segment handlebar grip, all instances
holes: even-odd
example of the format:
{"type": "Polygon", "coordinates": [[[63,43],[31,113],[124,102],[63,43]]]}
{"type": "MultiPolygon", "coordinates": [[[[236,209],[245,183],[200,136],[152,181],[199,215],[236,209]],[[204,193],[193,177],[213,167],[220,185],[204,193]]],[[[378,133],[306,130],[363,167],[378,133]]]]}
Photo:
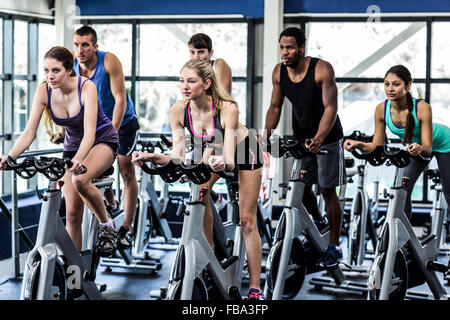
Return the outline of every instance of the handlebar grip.
{"type": "Polygon", "coordinates": [[[224,171],[225,170],[217,172],[211,170],[211,172],[213,172],[217,174],[221,177],[225,179],[230,179],[234,178],[234,173],[235,172],[231,171],[232,172],[224,171]]]}
{"type": "Polygon", "coordinates": [[[144,161],[142,166],[143,167],[141,167],[144,172],[150,175],[158,175],[158,171],[156,169],[150,168],[144,161]]]}
{"type": "Polygon", "coordinates": [[[163,143],[169,148],[172,147],[173,143],[172,145],[172,141],[171,143],[164,134],[160,134],[160,138],[163,143]]]}
{"type": "Polygon", "coordinates": [[[54,142],[59,143],[64,143],[65,137],[61,135],[58,135],[58,139],[54,142]]]}
{"type": "MultiPolygon", "coordinates": [[[[65,158],[64,161],[68,168],[71,168],[73,166],[73,162],[69,158],[65,158]]],[[[79,174],[83,174],[87,172],[87,168],[83,165],[80,165],[82,166],[82,172],[79,174]]]]}
{"type": "Polygon", "coordinates": [[[17,167],[17,164],[15,160],[10,156],[8,154],[7,159],[7,169],[13,169],[16,165],[17,167]]]}

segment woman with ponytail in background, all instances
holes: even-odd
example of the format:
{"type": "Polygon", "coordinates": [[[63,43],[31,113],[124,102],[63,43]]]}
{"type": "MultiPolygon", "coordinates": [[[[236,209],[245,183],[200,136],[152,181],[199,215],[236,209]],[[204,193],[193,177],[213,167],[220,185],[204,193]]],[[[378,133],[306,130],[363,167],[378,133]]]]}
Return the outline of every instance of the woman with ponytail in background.
{"type": "MultiPolygon", "coordinates": [[[[387,72],[384,79],[384,88],[388,99],[378,105],[375,112],[375,131],[371,144],[347,139],[344,143],[344,148],[352,152],[355,148],[367,153],[372,151],[376,146],[384,144],[386,126],[395,135],[402,139],[402,144],[407,146],[407,150],[412,156],[422,155],[426,157],[436,156],[442,182],[443,191],[446,201],[450,204],[450,129],[444,125],[432,122],[432,111],[430,105],[421,99],[415,99],[409,91],[412,83],[412,78],[408,69],[400,64],[390,68],[387,72]]],[[[428,163],[411,157],[411,162],[404,170],[403,175],[409,178],[408,195],[404,211],[409,219],[411,215],[411,194],[418,177],[428,167],[428,163]]]]}
{"type": "Polygon", "coordinates": [[[57,135],[58,128],[54,125],[64,127],[65,135],[63,158],[71,158],[73,165],[67,169],[63,178],[64,184],[63,190],[66,203],[66,228],[76,248],[81,251],[82,241],[82,233],[81,229],[84,205],[88,206],[100,222],[100,228],[97,243],[95,247],[98,254],[102,256],[109,256],[115,250],[117,234],[113,221],[109,218],[100,192],[92,183],[92,179],[98,177],[113,164],[119,145],[118,133],[114,128],[110,120],[106,117],[98,103],[96,87],[90,80],[84,77],[77,77],[73,69],[73,57],[70,51],[63,47],[56,46],[50,49],[44,56],[44,66],[45,82],[39,85],[35,93],[29,118],[25,129],[6,156],[0,156],[0,170],[6,168],[7,155],[15,159],[21,155],[34,141],[39,123],[42,119],[49,135],[53,140],[57,135]],[[87,168],[87,172],[83,174],[83,166],[87,168]]]}

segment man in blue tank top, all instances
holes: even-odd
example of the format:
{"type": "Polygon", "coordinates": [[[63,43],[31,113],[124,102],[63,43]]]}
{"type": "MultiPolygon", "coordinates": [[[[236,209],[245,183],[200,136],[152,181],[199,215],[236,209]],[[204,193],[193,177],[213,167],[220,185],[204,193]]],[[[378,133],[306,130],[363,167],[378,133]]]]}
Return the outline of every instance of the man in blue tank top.
{"type": "MultiPolygon", "coordinates": [[[[119,230],[117,243],[119,248],[128,248],[131,244],[131,226],[137,205],[138,187],[133,166],[131,162],[131,155],[135,148],[139,125],[135,112],[133,103],[125,90],[125,81],[121,62],[114,54],[98,50],[97,37],[95,30],[88,26],[83,26],[75,31],[73,38],[75,58],[74,68],[77,74],[88,78],[96,84],[99,103],[107,117],[111,120],[113,125],[119,134],[120,145],[118,153],[118,167],[124,182],[123,200],[124,204],[124,220],[123,225],[119,230]]],[[[112,190],[105,194],[105,199],[110,210],[114,210],[119,204],[115,202],[112,190]]]]}
{"type": "Polygon", "coordinates": [[[342,257],[342,252],[339,246],[339,239],[342,215],[339,201],[335,188],[346,183],[344,161],[344,155],[342,143],[343,133],[340,121],[337,115],[337,88],[335,80],[333,67],[326,61],[311,57],[304,57],[306,39],[302,29],[292,27],[286,29],[280,34],[279,43],[282,62],[275,66],[272,76],[273,89],[269,108],[267,112],[263,141],[267,141],[273,131],[277,126],[280,118],[284,97],[288,98],[292,104],[293,133],[297,140],[305,141],[305,146],[312,153],[302,160],[302,169],[308,172],[305,178],[306,185],[303,203],[308,211],[313,217],[318,228],[322,229],[326,224],[317,206],[317,200],[312,188],[312,184],[318,184],[325,203],[330,229],[330,243],[321,262],[322,267],[334,267],[342,257]],[[321,150],[328,150],[326,155],[316,154],[321,150]],[[306,139],[311,139],[309,144],[306,139]]]}

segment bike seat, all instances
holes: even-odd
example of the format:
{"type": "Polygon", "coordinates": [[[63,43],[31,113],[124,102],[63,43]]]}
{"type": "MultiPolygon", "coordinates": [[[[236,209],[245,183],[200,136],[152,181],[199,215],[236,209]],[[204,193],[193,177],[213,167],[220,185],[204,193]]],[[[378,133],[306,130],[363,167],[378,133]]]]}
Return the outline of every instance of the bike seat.
{"type": "Polygon", "coordinates": [[[353,157],[345,157],[345,167],[347,168],[351,168],[353,167],[355,162],[353,157]]]}
{"type": "Polygon", "coordinates": [[[95,179],[95,180],[100,179],[102,179],[112,175],[114,172],[114,167],[112,166],[111,165],[108,169],[96,178],[95,179]]]}
{"type": "Polygon", "coordinates": [[[439,179],[440,177],[439,169],[427,169],[425,172],[425,176],[431,179],[439,179]]]}

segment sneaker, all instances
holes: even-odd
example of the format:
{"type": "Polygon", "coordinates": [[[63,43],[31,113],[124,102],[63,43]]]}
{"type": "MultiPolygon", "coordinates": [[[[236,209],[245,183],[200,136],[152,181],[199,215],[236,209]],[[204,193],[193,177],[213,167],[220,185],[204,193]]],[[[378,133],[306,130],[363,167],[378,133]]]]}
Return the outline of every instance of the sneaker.
{"type": "Polygon", "coordinates": [[[328,223],[325,217],[323,220],[319,221],[320,220],[316,220],[314,219],[313,221],[318,230],[320,231],[324,229],[328,226],[328,223]]]}
{"type": "Polygon", "coordinates": [[[247,298],[247,300],[265,300],[265,298],[262,291],[258,289],[254,288],[250,288],[248,291],[247,298]]]}
{"type": "Polygon", "coordinates": [[[111,256],[116,248],[116,240],[118,233],[113,226],[104,226],[100,225],[99,228],[98,239],[95,245],[95,252],[102,257],[107,257],[111,256]]]}
{"type": "Polygon", "coordinates": [[[217,193],[218,197],[216,201],[214,201],[214,205],[218,213],[219,212],[227,205],[225,204],[227,204],[225,199],[223,198],[222,194],[218,194],[217,193]]]}
{"type": "Polygon", "coordinates": [[[122,226],[121,226],[118,232],[118,235],[116,240],[117,248],[120,249],[127,249],[131,247],[132,243],[132,235],[130,231],[126,228],[122,226]]]}
{"type": "Polygon", "coordinates": [[[320,263],[319,261],[319,266],[323,268],[333,268],[337,266],[340,260],[342,260],[343,255],[342,254],[342,250],[337,248],[334,244],[330,244],[321,258],[320,263]]]}

